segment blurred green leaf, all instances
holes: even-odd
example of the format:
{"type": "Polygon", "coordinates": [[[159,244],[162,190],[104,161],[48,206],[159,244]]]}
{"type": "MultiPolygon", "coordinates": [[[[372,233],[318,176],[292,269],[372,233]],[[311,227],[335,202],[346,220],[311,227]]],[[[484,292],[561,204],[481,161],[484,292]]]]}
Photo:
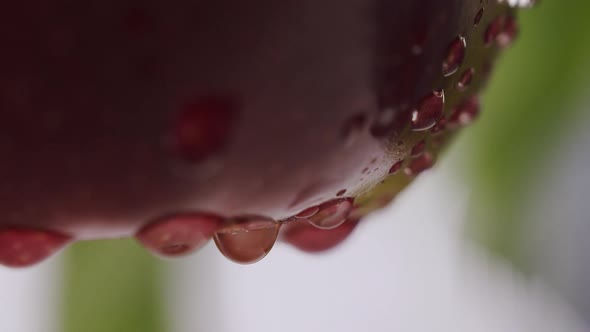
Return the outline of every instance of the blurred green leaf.
{"type": "Polygon", "coordinates": [[[166,332],[162,297],[160,293],[161,269],[157,262],[135,243],[130,240],[111,240],[113,241],[84,242],[74,245],[68,252],[64,280],[63,319],[63,332],[166,332]]]}
{"type": "Polygon", "coordinates": [[[583,91],[579,88],[588,84],[590,75],[587,64],[590,54],[590,35],[586,16],[590,11],[590,1],[543,1],[537,8],[520,12],[521,35],[513,49],[506,51],[498,65],[490,86],[485,92],[484,113],[478,125],[463,138],[471,143],[470,159],[473,171],[471,182],[475,184],[474,203],[471,218],[477,238],[497,253],[512,260],[526,269],[528,260],[520,246],[524,230],[521,223],[523,199],[531,194],[531,181],[538,181],[534,172],[545,159],[553,157],[547,153],[560,136],[568,130],[568,125],[574,119],[579,108],[571,107],[575,99],[583,91]]]}

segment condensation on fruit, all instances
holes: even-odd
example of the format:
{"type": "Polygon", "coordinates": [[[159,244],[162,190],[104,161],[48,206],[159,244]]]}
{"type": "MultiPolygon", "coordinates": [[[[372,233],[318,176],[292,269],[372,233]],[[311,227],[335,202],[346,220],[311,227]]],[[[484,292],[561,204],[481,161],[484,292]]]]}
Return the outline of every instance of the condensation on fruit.
{"type": "Polygon", "coordinates": [[[413,131],[424,131],[432,128],[441,117],[443,113],[445,98],[445,93],[443,89],[439,91],[434,91],[423,98],[418,104],[411,114],[411,126],[413,131]]]}
{"type": "Polygon", "coordinates": [[[455,127],[458,126],[463,126],[467,125],[471,123],[479,116],[480,110],[480,105],[479,100],[477,96],[472,96],[454,108],[448,120],[451,125],[455,127]]]}
{"type": "Polygon", "coordinates": [[[161,218],[143,227],[136,235],[136,239],[146,248],[157,255],[167,257],[174,257],[187,255],[199,249],[207,243],[212,237],[215,232],[223,223],[223,218],[211,214],[193,213],[185,213],[161,218]]]}
{"type": "Polygon", "coordinates": [[[423,140],[422,140],[412,147],[412,149],[410,155],[412,157],[418,157],[424,153],[426,146],[426,142],[423,140]]]}
{"type": "Polygon", "coordinates": [[[71,241],[71,237],[67,235],[52,231],[33,229],[18,227],[9,227],[0,230],[0,264],[9,267],[17,267],[19,268],[32,266],[44,260],[56,252],[61,249],[71,241]]]}
{"type": "Polygon", "coordinates": [[[484,8],[480,8],[482,9],[479,9],[474,18],[474,22],[473,23],[474,27],[478,26],[483,16],[484,12],[484,8]]]}
{"type": "Polygon", "coordinates": [[[495,44],[500,47],[504,48],[511,45],[516,38],[518,34],[518,27],[516,19],[510,15],[500,15],[493,20],[489,25],[486,31],[484,37],[484,41],[487,48],[495,44]]]}
{"type": "Polygon", "coordinates": [[[448,48],[447,53],[442,65],[442,72],[445,77],[453,75],[459,68],[463,62],[467,46],[466,40],[463,36],[459,36],[450,44],[448,48]]]}
{"type": "Polygon", "coordinates": [[[473,79],[473,77],[475,73],[475,69],[473,68],[469,68],[462,73],[460,78],[458,82],[457,83],[457,89],[460,91],[465,91],[470,85],[473,79]]]}
{"type": "Polygon", "coordinates": [[[353,199],[349,198],[345,198],[341,199],[338,199],[324,203],[319,206],[319,211],[313,216],[308,218],[309,223],[317,228],[326,230],[336,228],[343,224],[351,213],[353,206],[353,199]]]}
{"type": "Polygon", "coordinates": [[[415,176],[433,167],[434,165],[434,157],[429,152],[425,152],[424,154],[417,158],[412,160],[404,170],[405,174],[409,176],[415,176]]]}
{"type": "Polygon", "coordinates": [[[443,116],[431,130],[431,134],[435,136],[441,134],[446,129],[447,125],[447,121],[443,116]]]}
{"type": "Polygon", "coordinates": [[[314,206],[309,208],[308,208],[300,212],[296,215],[295,214],[294,218],[299,219],[306,219],[311,217],[318,213],[320,211],[320,207],[318,206],[314,206]]]}
{"type": "Polygon", "coordinates": [[[283,241],[292,245],[302,251],[310,253],[317,253],[326,251],[332,249],[340,244],[349,237],[356,227],[359,222],[358,220],[348,220],[339,227],[337,228],[327,230],[317,228],[301,219],[299,222],[286,225],[281,237],[283,241]]]}
{"type": "Polygon", "coordinates": [[[404,161],[402,160],[394,163],[390,168],[388,172],[388,174],[393,175],[397,173],[401,168],[402,166],[404,161]]]}

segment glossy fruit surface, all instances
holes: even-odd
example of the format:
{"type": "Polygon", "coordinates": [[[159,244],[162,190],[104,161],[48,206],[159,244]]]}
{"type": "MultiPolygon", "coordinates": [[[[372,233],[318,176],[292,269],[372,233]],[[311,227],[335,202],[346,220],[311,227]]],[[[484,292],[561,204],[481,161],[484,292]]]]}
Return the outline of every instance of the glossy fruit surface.
{"type": "MultiPolygon", "coordinates": [[[[363,216],[387,202],[421,172],[433,166],[440,148],[432,136],[450,137],[458,127],[442,127],[441,122],[467,123],[477,116],[475,95],[486,80],[485,69],[491,66],[498,51],[509,44],[517,32],[514,7],[497,1],[445,0],[407,1],[365,0],[316,0],[247,2],[235,0],[205,1],[113,1],[34,0],[8,3],[0,14],[0,39],[4,40],[0,60],[0,136],[0,154],[4,156],[0,169],[0,230],[14,228],[53,232],[78,240],[134,236],[155,253],[175,255],[193,250],[209,238],[216,238],[218,247],[227,234],[253,231],[237,221],[252,215],[278,223],[282,221],[303,222],[330,229],[363,216]],[[203,230],[187,219],[173,222],[163,217],[178,215],[209,216],[203,230]],[[347,202],[336,219],[324,209],[332,201],[347,202]]],[[[232,254],[240,263],[257,259],[232,254]]],[[[262,251],[273,248],[265,243],[262,251]]]]}

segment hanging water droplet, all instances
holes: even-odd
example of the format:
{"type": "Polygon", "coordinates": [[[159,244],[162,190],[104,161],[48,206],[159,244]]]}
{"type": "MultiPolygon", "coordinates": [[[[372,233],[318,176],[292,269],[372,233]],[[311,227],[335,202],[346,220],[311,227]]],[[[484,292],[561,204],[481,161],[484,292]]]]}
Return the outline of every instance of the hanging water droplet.
{"type": "Polygon", "coordinates": [[[424,140],[423,140],[414,145],[414,146],[411,151],[411,157],[417,157],[423,154],[425,150],[426,146],[426,144],[424,140]]]}
{"type": "Polygon", "coordinates": [[[412,112],[411,117],[411,126],[413,131],[422,131],[427,130],[433,127],[441,117],[443,113],[445,99],[444,90],[435,91],[423,98],[412,112]]]}
{"type": "Polygon", "coordinates": [[[474,68],[470,68],[466,70],[461,74],[461,77],[457,83],[457,89],[460,91],[464,91],[469,87],[471,83],[475,72],[474,68]]]}
{"type": "Polygon", "coordinates": [[[447,121],[445,118],[441,118],[435,126],[431,129],[431,133],[434,135],[437,135],[443,132],[446,128],[447,121]]]}
{"type": "Polygon", "coordinates": [[[502,29],[498,35],[496,36],[496,40],[499,46],[503,48],[510,46],[516,38],[518,34],[518,22],[514,17],[510,16],[505,16],[504,23],[502,29]]]}
{"type": "Polygon", "coordinates": [[[488,27],[484,36],[485,47],[489,47],[495,43],[500,47],[504,48],[512,44],[518,34],[518,25],[517,21],[513,16],[507,15],[502,15],[493,20],[488,27]]]}
{"type": "Polygon", "coordinates": [[[447,55],[443,61],[442,68],[442,72],[445,77],[450,76],[458,70],[462,63],[464,59],[466,48],[466,40],[463,36],[459,36],[450,44],[447,50],[447,55]]]}
{"type": "Polygon", "coordinates": [[[208,96],[195,99],[187,103],[182,110],[175,124],[174,133],[174,145],[180,156],[186,161],[192,163],[197,163],[208,159],[211,155],[219,153],[224,148],[228,141],[231,131],[236,110],[236,106],[234,102],[227,98],[212,96],[208,96]]]}
{"type": "Polygon", "coordinates": [[[197,213],[188,213],[163,217],[145,226],[136,234],[136,238],[143,246],[156,255],[167,257],[175,257],[187,255],[203,247],[211,238],[216,230],[220,227],[223,222],[223,218],[211,214],[197,213]]]}
{"type": "Polygon", "coordinates": [[[489,47],[493,45],[496,40],[497,36],[499,35],[502,30],[504,22],[504,16],[498,16],[491,22],[490,23],[487,28],[484,35],[484,43],[485,47],[489,47]]]}
{"type": "Polygon", "coordinates": [[[286,226],[284,233],[282,235],[282,239],[293,246],[302,251],[312,253],[317,253],[326,251],[335,247],[347,239],[357,226],[358,222],[357,220],[351,220],[347,221],[338,228],[327,230],[317,228],[303,221],[296,223],[292,223],[286,226]]]}
{"type": "Polygon", "coordinates": [[[219,250],[225,257],[234,262],[242,264],[251,264],[259,261],[267,255],[275,244],[281,224],[271,219],[258,216],[239,217],[228,221],[226,225],[215,233],[214,240],[219,250]]]}
{"type": "Polygon", "coordinates": [[[479,100],[477,96],[473,96],[468,99],[456,107],[453,111],[449,119],[449,123],[458,126],[458,125],[463,126],[467,125],[471,123],[479,116],[480,110],[480,105],[479,100]]]}
{"type": "Polygon", "coordinates": [[[421,156],[417,158],[412,160],[408,166],[404,170],[405,174],[409,176],[415,176],[421,173],[426,170],[431,169],[434,164],[434,158],[430,153],[426,152],[421,156]]]}
{"type": "Polygon", "coordinates": [[[393,164],[390,169],[388,173],[388,174],[392,175],[397,173],[401,168],[403,164],[404,161],[402,160],[393,164]]]}
{"type": "Polygon", "coordinates": [[[28,267],[41,262],[61,249],[71,241],[71,237],[64,234],[51,231],[25,228],[15,227],[0,229],[0,264],[8,267],[19,268],[28,267]]]}
{"type": "Polygon", "coordinates": [[[308,208],[295,215],[295,218],[300,219],[306,219],[318,213],[320,209],[319,206],[314,206],[309,208],[308,208]]]}
{"type": "Polygon", "coordinates": [[[307,219],[311,224],[320,229],[332,229],[337,227],[344,223],[352,211],[353,203],[353,199],[349,198],[343,198],[327,202],[320,205],[320,210],[317,214],[307,219]]]}

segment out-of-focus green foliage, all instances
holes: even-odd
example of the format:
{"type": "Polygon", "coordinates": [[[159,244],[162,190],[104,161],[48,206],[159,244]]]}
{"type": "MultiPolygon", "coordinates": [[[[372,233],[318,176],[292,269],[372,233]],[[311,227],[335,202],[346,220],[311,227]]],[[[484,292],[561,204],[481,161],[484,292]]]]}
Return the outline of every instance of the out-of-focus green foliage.
{"type": "Polygon", "coordinates": [[[160,265],[144,250],[129,240],[78,243],[68,251],[64,280],[64,291],[62,321],[63,327],[60,331],[71,332],[165,332],[164,302],[160,294],[161,284],[160,280],[161,274],[160,265]]]}
{"type": "Polygon", "coordinates": [[[579,109],[571,105],[582,92],[580,88],[590,84],[589,62],[590,56],[590,28],[587,17],[590,12],[590,1],[544,1],[532,10],[521,11],[520,19],[521,35],[512,49],[507,50],[498,64],[490,85],[485,93],[483,116],[475,128],[462,138],[471,143],[471,150],[468,156],[473,170],[471,180],[475,187],[472,213],[469,222],[473,225],[478,238],[497,253],[510,259],[526,269],[528,260],[520,247],[526,231],[521,222],[523,198],[531,194],[531,181],[539,181],[535,176],[535,170],[548,158],[553,158],[548,153],[558,137],[565,132],[579,109]]]}

